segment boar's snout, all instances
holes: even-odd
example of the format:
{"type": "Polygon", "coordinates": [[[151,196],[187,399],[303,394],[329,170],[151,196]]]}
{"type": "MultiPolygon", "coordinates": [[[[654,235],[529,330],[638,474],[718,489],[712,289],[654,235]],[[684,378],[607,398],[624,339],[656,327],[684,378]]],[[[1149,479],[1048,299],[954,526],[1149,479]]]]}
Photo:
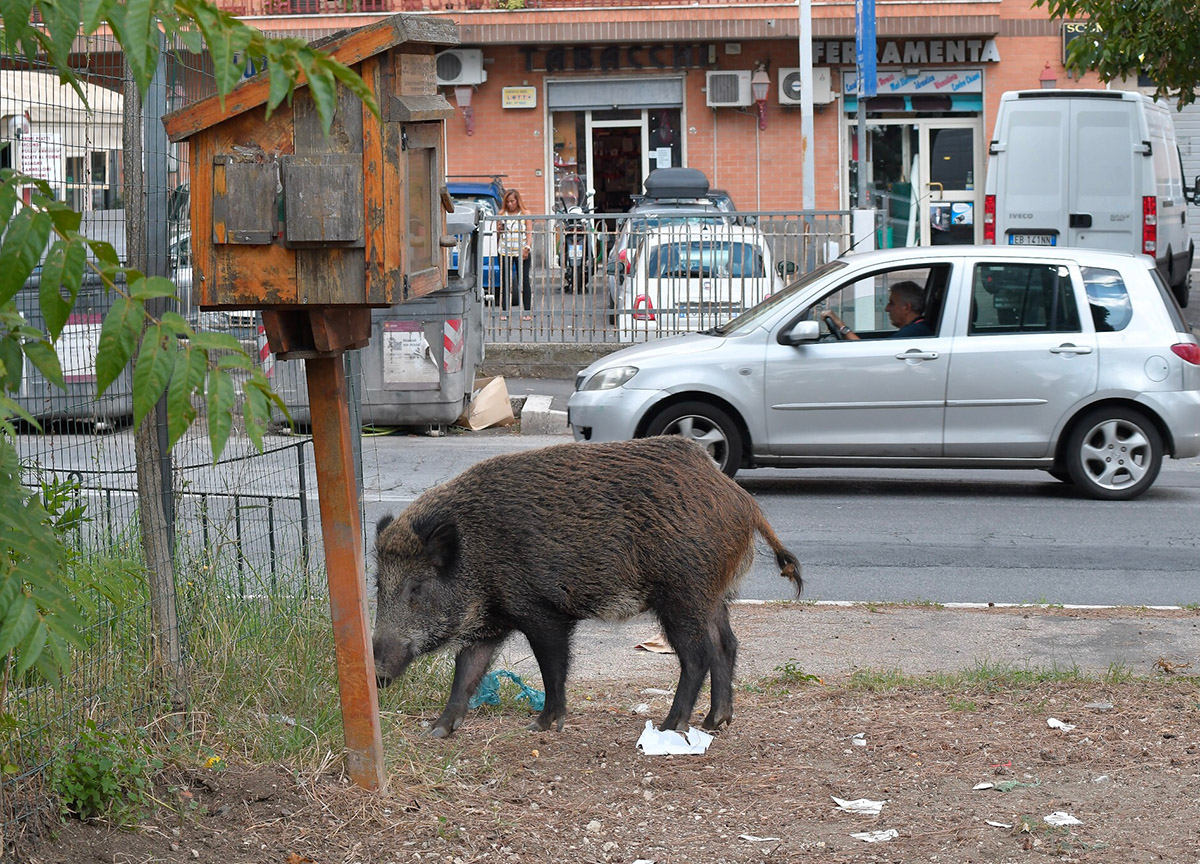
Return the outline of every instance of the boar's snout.
{"type": "Polygon", "coordinates": [[[409,646],[393,640],[381,638],[377,636],[373,640],[373,647],[377,684],[382,687],[388,686],[392,681],[401,677],[414,656],[409,646]]]}

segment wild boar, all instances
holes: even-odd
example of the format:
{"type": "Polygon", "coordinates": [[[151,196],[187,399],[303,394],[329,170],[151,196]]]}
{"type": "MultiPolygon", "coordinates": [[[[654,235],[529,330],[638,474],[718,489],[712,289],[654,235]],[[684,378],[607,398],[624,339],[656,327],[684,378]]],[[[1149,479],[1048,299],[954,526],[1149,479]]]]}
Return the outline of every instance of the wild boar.
{"type": "Polygon", "coordinates": [[[447,737],[462,724],[469,701],[501,645],[515,630],[525,635],[539,665],[546,694],[545,707],[528,729],[561,731],[566,717],[566,683],[573,631],[580,620],[622,620],[647,610],[653,610],[682,667],[673,703],[660,728],[686,730],[705,675],[711,673],[711,708],[702,726],[716,730],[732,720],[732,681],[738,643],[730,627],[728,601],[737,581],[753,560],[755,532],[761,534],[775,555],[781,574],[801,589],[800,563],[781,543],[752,496],[719,471],[703,448],[676,435],[613,443],[572,443],[489,458],[423,494],[395,519],[384,517],[377,525],[377,611],[373,645],[378,682],[384,686],[402,674],[413,659],[447,645],[457,652],[450,696],[430,734],[447,737]]]}

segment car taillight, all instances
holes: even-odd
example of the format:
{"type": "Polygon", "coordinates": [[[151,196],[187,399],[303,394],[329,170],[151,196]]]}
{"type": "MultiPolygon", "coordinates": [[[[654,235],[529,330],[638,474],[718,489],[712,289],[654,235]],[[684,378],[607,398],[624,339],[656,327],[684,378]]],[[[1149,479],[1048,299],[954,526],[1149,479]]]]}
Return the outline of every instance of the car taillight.
{"type": "Polygon", "coordinates": [[[1144,196],[1143,204],[1142,252],[1149,255],[1156,255],[1157,247],[1157,227],[1156,196],[1144,196]]]}
{"type": "Polygon", "coordinates": [[[995,244],[996,240],[996,195],[985,195],[984,202],[983,225],[983,242],[986,244],[995,244]]]}
{"type": "Polygon", "coordinates": [[[1200,365],[1200,345],[1193,343],[1179,343],[1172,345],[1171,351],[1188,363],[1195,365],[1200,365]]]}
{"type": "Polygon", "coordinates": [[[645,295],[638,295],[635,300],[632,315],[633,320],[654,321],[655,319],[653,305],[649,297],[645,295]]]}

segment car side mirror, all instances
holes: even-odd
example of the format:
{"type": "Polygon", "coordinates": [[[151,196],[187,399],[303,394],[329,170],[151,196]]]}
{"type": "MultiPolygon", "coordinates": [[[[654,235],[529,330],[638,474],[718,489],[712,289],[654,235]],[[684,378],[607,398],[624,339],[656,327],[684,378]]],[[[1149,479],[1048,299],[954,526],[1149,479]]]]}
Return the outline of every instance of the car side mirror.
{"type": "Polygon", "coordinates": [[[1197,176],[1193,187],[1191,202],[1200,201],[1200,176],[1197,176]]]}
{"type": "Polygon", "coordinates": [[[799,321],[789,329],[781,331],[777,341],[784,345],[797,345],[817,341],[820,336],[820,326],[817,321],[808,319],[799,321]]]}
{"type": "Polygon", "coordinates": [[[781,261],[776,264],[776,269],[779,275],[785,278],[797,272],[798,268],[795,262],[788,260],[781,261]]]}

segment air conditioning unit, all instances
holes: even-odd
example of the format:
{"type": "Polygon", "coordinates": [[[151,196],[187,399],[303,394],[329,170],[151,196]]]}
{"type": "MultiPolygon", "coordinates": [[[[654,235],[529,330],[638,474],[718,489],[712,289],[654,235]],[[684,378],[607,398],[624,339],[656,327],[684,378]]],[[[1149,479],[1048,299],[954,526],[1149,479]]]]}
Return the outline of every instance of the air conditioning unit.
{"type": "Polygon", "coordinates": [[[706,106],[711,107],[745,107],[753,104],[751,85],[751,71],[707,71],[706,76],[706,106]]]}
{"type": "MultiPolygon", "coordinates": [[[[780,105],[792,105],[797,106],[801,104],[801,83],[802,77],[800,68],[780,68],[778,80],[779,88],[778,93],[780,105]]],[[[813,101],[814,105],[820,105],[827,104],[833,101],[830,69],[826,67],[813,67],[812,72],[812,79],[813,101]]]]}
{"type": "Polygon", "coordinates": [[[482,84],[487,80],[487,73],[483,68],[482,49],[449,49],[436,54],[435,58],[436,72],[436,83],[441,86],[462,86],[482,84]]]}

